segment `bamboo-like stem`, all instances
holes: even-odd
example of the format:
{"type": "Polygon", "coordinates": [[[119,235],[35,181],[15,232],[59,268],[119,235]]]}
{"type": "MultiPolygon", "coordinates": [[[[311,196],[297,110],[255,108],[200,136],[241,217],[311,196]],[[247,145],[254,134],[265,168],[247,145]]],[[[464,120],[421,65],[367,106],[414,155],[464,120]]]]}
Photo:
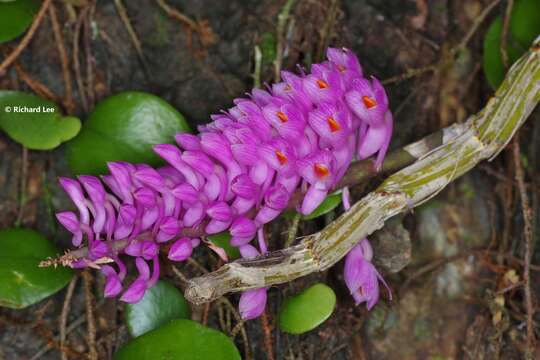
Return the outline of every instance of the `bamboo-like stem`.
{"type": "Polygon", "coordinates": [[[481,161],[495,157],[507,144],[535,107],[540,99],[540,36],[528,52],[514,64],[495,95],[478,114],[471,116],[464,124],[455,124],[443,132],[442,144],[431,151],[422,154],[414,163],[389,177],[375,190],[356,203],[352,208],[320,232],[307,237],[298,245],[274,252],[255,259],[241,259],[225,265],[214,272],[189,280],[185,295],[190,302],[198,304],[214,300],[229,292],[235,292],[287,282],[317,271],[323,271],[336,263],[361,239],[382,227],[387,219],[421,204],[435,196],[453,180],[470,170],[481,161]]]}

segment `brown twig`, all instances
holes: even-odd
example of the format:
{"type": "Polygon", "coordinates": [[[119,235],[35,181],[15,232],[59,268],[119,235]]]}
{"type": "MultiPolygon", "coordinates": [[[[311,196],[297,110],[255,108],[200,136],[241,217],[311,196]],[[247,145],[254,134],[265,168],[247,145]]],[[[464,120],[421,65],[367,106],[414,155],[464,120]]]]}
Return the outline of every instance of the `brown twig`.
{"type": "Polygon", "coordinates": [[[79,45],[81,28],[83,24],[84,18],[90,9],[86,6],[79,14],[76,21],[73,39],[73,63],[76,79],[77,86],[83,109],[86,112],[88,112],[88,102],[82,77],[80,65],[79,54],[79,45]]]}
{"type": "Polygon", "coordinates": [[[267,357],[268,360],[274,360],[274,353],[272,343],[272,330],[269,322],[267,309],[265,310],[261,316],[261,320],[264,336],[264,344],[267,357]]]}
{"type": "Polygon", "coordinates": [[[34,332],[45,339],[46,345],[37,353],[29,360],[36,360],[49,350],[51,348],[55,348],[61,351],[65,351],[75,358],[80,359],[83,357],[83,354],[73,349],[66,347],[63,349],[61,348],[59,343],[56,338],[52,334],[51,330],[46,327],[41,320],[35,321],[29,321],[25,319],[6,314],[1,314],[0,319],[0,326],[3,322],[8,323],[11,327],[25,326],[30,327],[34,332]]]}
{"type": "Polygon", "coordinates": [[[206,274],[210,272],[196,260],[193,258],[191,257],[187,259],[187,263],[191,264],[193,266],[203,273],[204,274],[206,274]]]}
{"type": "Polygon", "coordinates": [[[224,304],[230,311],[233,316],[237,322],[237,324],[231,331],[230,336],[234,339],[239,331],[242,337],[244,346],[244,358],[249,359],[253,359],[249,349],[249,343],[244,321],[237,310],[232,304],[228,298],[224,297],[218,300],[219,302],[224,304]]]}
{"type": "Polygon", "coordinates": [[[95,12],[96,3],[94,2],[90,6],[89,15],[84,19],[83,28],[84,35],[83,39],[83,43],[86,61],[86,83],[89,109],[93,109],[95,102],[94,82],[93,67],[94,59],[91,50],[91,31],[90,24],[95,12]]]}
{"type": "Polygon", "coordinates": [[[164,0],[156,0],[156,3],[171,17],[179,21],[190,28],[194,31],[197,31],[197,23],[176,9],[167,4],[164,0]]]}
{"type": "Polygon", "coordinates": [[[519,133],[517,133],[513,143],[513,157],[515,169],[515,177],[518,183],[518,187],[522,209],[524,228],[523,230],[525,239],[524,266],[523,272],[525,304],[527,315],[527,351],[530,355],[534,354],[535,338],[533,320],[534,313],[531,290],[530,279],[530,265],[532,253],[533,241],[532,215],[529,203],[529,198],[525,187],[523,166],[521,162],[520,151],[519,133]]]}
{"type": "Polygon", "coordinates": [[[88,269],[87,269],[82,272],[84,287],[86,308],[87,326],[87,338],[89,349],[88,356],[90,360],[98,360],[98,354],[96,344],[96,325],[95,321],[93,300],[92,285],[92,278],[91,274],[88,269]]]}
{"type": "Polygon", "coordinates": [[[301,219],[301,214],[297,212],[298,213],[295,213],[288,231],[287,232],[287,238],[284,247],[288,247],[292,245],[294,242],[296,238],[298,231],[299,226],[301,219]]]}
{"type": "MultiPolygon", "coordinates": [[[[66,292],[65,300],[64,301],[60,318],[59,335],[60,346],[63,350],[65,344],[66,336],[66,332],[67,318],[68,318],[71,301],[77,281],[78,277],[74,276],[70,282],[66,292]]],[[[61,351],[61,360],[68,360],[67,354],[61,351]]]]}
{"type": "MultiPolygon", "coordinates": [[[[84,355],[75,350],[68,347],[61,347],[58,341],[54,337],[49,329],[45,327],[41,324],[34,325],[34,330],[41,336],[46,339],[48,348],[52,347],[58,349],[61,353],[66,352],[71,356],[75,358],[80,359],[84,355]]],[[[37,359],[37,357],[33,357],[31,360],[37,359]]]]}
{"type": "Polygon", "coordinates": [[[187,283],[188,279],[188,277],[187,279],[183,273],[175,266],[171,266],[171,268],[175,275],[179,277],[182,282],[187,283]]]}
{"type": "Polygon", "coordinates": [[[69,67],[69,62],[62,32],[59,24],[55,5],[52,2],[49,8],[49,14],[57,47],[59,57],[61,64],[63,77],[64,87],[64,99],[63,103],[65,109],[68,114],[73,114],[75,108],[75,104],[73,100],[72,89],[71,77],[71,73],[69,67]]]}
{"type": "Polygon", "coordinates": [[[209,302],[205,304],[203,310],[202,319],[201,321],[203,325],[207,325],[210,311],[211,305],[213,303],[209,302]]]}
{"type": "Polygon", "coordinates": [[[469,30],[461,41],[458,46],[451,50],[454,55],[455,54],[464,49],[465,49],[469,42],[480,26],[494,8],[499,4],[501,0],[494,0],[493,2],[486,6],[480,14],[475,19],[472,25],[469,30]]]}
{"type": "Polygon", "coordinates": [[[47,10],[50,5],[52,0],[44,0],[41,7],[28,31],[23,38],[19,43],[15,49],[6,57],[0,65],[0,74],[3,74],[7,69],[18,57],[22,52],[28,45],[32,39],[42,20],[47,10]]]}
{"type": "Polygon", "coordinates": [[[524,285],[523,281],[518,281],[517,283],[513,284],[510,285],[500,290],[495,293],[497,295],[501,295],[513,290],[520,287],[524,285]]]}
{"type": "Polygon", "coordinates": [[[398,293],[403,294],[404,292],[414,280],[427,274],[432,272],[442,266],[464,258],[470,256],[475,253],[482,254],[483,250],[478,250],[476,251],[468,251],[464,253],[459,253],[453,256],[436,259],[414,271],[405,281],[400,287],[398,293]]]}
{"type": "MultiPolygon", "coordinates": [[[[485,172],[489,175],[493,176],[499,180],[507,183],[511,186],[517,186],[518,182],[514,179],[510,178],[506,175],[494,169],[486,164],[481,164],[478,168],[485,172]]],[[[529,182],[524,184],[527,191],[531,191],[539,195],[540,195],[540,189],[533,182],[529,182]]]]}
{"type": "Polygon", "coordinates": [[[175,8],[167,4],[165,0],[156,0],[156,2],[161,9],[170,17],[177,20],[189,28],[189,30],[198,34],[200,42],[203,47],[206,47],[215,43],[216,41],[216,36],[213,32],[207,20],[195,21],[191,19],[185,15],[175,8]]]}
{"type": "Polygon", "coordinates": [[[381,84],[386,85],[396,83],[430,72],[435,72],[443,67],[462,50],[466,47],[473,36],[477,31],[482,23],[493,9],[501,0],[494,0],[492,3],[485,7],[481,14],[477,17],[467,33],[458,44],[450,50],[450,56],[444,58],[433,64],[418,68],[407,70],[405,73],[388,78],[383,80],[381,84]]]}
{"type": "Polygon", "coordinates": [[[51,101],[57,103],[59,98],[45,85],[38,80],[34,79],[24,70],[20,64],[15,63],[15,69],[20,79],[33,91],[38,95],[51,101]]]}
{"type": "Polygon", "coordinates": [[[429,65],[424,67],[407,70],[405,73],[388,78],[383,80],[381,84],[386,85],[394,83],[398,83],[405,80],[421,75],[425,73],[437,71],[440,67],[440,62],[429,65]]]}
{"type": "MultiPolygon", "coordinates": [[[[66,336],[72,332],[80,326],[86,322],[86,315],[84,314],[77,318],[71,323],[67,326],[66,331],[66,336]]],[[[66,352],[73,357],[77,359],[82,358],[82,354],[77,352],[66,345],[63,348],[59,345],[55,348],[62,352],[66,352]]],[[[54,344],[47,344],[39,350],[30,360],[37,360],[46,353],[52,348],[54,347],[54,344]]],[[[96,309],[100,308],[100,307],[106,303],[105,299],[101,299],[96,305],[96,309]]],[[[55,336],[54,335],[53,340],[59,344],[60,334],[59,334],[55,336]]]]}
{"type": "Polygon", "coordinates": [[[509,25],[513,6],[514,2],[513,0],[507,0],[507,4],[504,18],[503,22],[503,26],[501,35],[500,50],[503,64],[505,69],[508,69],[509,64],[507,48],[508,40],[509,25]]]}
{"type": "Polygon", "coordinates": [[[144,71],[145,71],[146,75],[149,73],[147,64],[143,52],[141,43],[132,25],[128,15],[126,9],[121,0],[114,0],[115,5],[118,13],[129,35],[130,39],[134,46],[144,71]]]}
{"type": "MultiPolygon", "coordinates": [[[[505,182],[503,185],[502,191],[498,194],[501,199],[503,207],[503,212],[501,240],[499,246],[499,263],[502,264],[503,254],[507,251],[513,220],[513,208],[515,200],[514,187],[511,182],[505,182]]],[[[512,160],[507,161],[506,169],[508,178],[512,178],[513,172],[512,160]]],[[[505,152],[504,156],[507,158],[511,157],[511,149],[507,149],[510,151],[505,152]]]]}

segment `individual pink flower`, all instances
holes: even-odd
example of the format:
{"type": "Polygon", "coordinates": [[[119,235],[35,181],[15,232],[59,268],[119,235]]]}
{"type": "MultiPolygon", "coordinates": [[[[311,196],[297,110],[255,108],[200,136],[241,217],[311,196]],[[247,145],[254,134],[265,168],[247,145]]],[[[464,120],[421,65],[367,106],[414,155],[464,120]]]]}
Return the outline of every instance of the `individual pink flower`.
{"type": "Polygon", "coordinates": [[[382,277],[371,262],[373,252],[367,239],[363,239],[360,243],[355,246],[347,255],[345,261],[344,276],[345,282],[351,293],[355,301],[356,305],[365,302],[369,311],[379,300],[379,280],[387,288],[390,300],[392,298],[391,291],[382,277]]]}

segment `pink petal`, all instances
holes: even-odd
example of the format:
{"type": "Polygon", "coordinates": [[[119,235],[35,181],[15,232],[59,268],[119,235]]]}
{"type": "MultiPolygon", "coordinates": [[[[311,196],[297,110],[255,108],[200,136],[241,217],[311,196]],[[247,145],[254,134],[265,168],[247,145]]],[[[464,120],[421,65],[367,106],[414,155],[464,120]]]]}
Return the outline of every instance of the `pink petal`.
{"type": "Polygon", "coordinates": [[[267,291],[265,287],[260,289],[251,290],[243,292],[240,298],[239,307],[239,311],[241,316],[243,320],[250,320],[258,317],[264,312],[266,304],[267,298],[267,291]]]}
{"type": "Polygon", "coordinates": [[[304,215],[309,215],[323,202],[327,195],[329,191],[319,189],[315,186],[312,185],[304,197],[301,207],[300,212],[304,215]]]}
{"type": "Polygon", "coordinates": [[[198,136],[192,134],[186,133],[179,133],[175,135],[175,139],[178,145],[184,149],[185,150],[200,150],[200,140],[198,136]]]}

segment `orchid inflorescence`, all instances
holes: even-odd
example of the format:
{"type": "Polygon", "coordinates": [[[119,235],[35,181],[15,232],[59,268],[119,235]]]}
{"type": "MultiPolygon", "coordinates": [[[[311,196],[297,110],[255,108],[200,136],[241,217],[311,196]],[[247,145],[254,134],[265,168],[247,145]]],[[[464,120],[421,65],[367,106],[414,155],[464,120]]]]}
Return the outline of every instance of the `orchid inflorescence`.
{"type": "MultiPolygon", "coordinates": [[[[169,164],[155,169],[147,165],[122,162],[108,162],[110,174],[99,177],[83,175],[75,179],[61,178],[60,183],[77,207],[78,214],[69,211],[57,213],[57,218],[73,235],[73,246],[80,247],[85,237],[88,251],[70,265],[76,268],[92,266],[99,268],[106,278],[104,297],[120,296],[121,301],[136,303],[157,280],[160,272],[159,258],[160,248],[173,261],[184,261],[190,257],[194,248],[206,240],[201,236],[187,236],[189,229],[200,228],[207,235],[228,231],[231,235],[231,245],[237,247],[244,258],[258,257],[268,251],[262,227],[283,212],[295,192],[300,191],[304,196],[297,210],[303,214],[310,214],[321,204],[345,173],[353,159],[364,159],[377,154],[374,167],[379,170],[387,150],[392,132],[393,121],[385,91],[377,78],[366,79],[356,56],[347,49],[329,48],[326,61],[312,65],[310,74],[282,71],[283,82],[268,86],[268,90],[254,89],[248,97],[234,100],[235,105],[226,112],[212,116],[212,122],[199,128],[200,134],[178,133],[175,138],[177,145],[163,144],[154,146],[154,151],[169,164]],[[120,255],[134,256],[138,277],[124,290],[126,267],[120,255]]],[[[382,279],[371,263],[372,251],[366,238],[346,256],[345,281],[357,303],[365,302],[370,309],[378,300],[378,279],[382,279]]],[[[245,291],[240,298],[240,313],[245,320],[260,316],[266,306],[267,288],[245,291]]],[[[213,246],[224,258],[225,253],[213,246]]]]}

